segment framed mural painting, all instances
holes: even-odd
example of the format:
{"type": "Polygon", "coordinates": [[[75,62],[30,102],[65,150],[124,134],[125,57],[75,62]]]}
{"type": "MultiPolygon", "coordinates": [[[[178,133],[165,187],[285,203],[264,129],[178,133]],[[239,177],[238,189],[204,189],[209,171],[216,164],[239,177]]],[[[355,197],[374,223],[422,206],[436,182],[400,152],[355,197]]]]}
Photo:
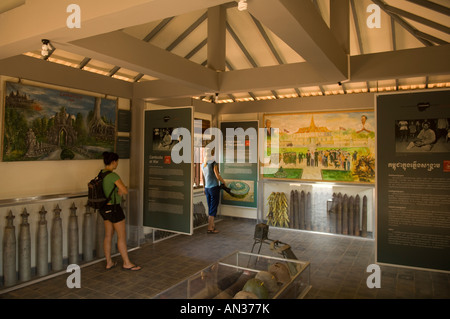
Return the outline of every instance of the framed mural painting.
{"type": "Polygon", "coordinates": [[[262,177],[267,178],[320,181],[346,182],[357,183],[375,183],[375,127],[373,110],[360,110],[362,111],[274,114],[265,114],[263,118],[266,135],[265,140],[266,144],[265,159],[262,165],[262,177]],[[272,143],[272,139],[279,144],[272,143]]]}
{"type": "Polygon", "coordinates": [[[6,82],[5,95],[5,109],[3,131],[3,141],[2,160],[6,162],[19,161],[61,160],[72,159],[76,160],[101,158],[103,151],[114,151],[115,147],[117,100],[113,100],[53,89],[10,82],[6,82]]]}

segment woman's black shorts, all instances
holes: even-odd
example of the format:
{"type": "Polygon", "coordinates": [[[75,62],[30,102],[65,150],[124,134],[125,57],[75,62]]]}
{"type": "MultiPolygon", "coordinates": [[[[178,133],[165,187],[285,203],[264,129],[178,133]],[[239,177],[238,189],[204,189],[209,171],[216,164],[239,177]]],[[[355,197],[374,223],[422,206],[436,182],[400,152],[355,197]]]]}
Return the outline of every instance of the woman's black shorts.
{"type": "Polygon", "coordinates": [[[99,210],[99,212],[102,217],[105,221],[107,220],[113,223],[116,223],[121,221],[125,219],[125,215],[120,204],[116,204],[112,205],[107,205],[103,208],[99,210]]]}

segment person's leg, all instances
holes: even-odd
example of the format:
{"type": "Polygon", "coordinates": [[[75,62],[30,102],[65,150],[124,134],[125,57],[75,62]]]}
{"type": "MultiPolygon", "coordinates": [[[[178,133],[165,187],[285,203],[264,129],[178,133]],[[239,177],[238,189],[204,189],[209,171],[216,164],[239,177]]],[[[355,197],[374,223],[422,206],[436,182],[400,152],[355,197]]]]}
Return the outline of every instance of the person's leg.
{"type": "Polygon", "coordinates": [[[213,218],[210,216],[213,203],[212,202],[213,198],[212,195],[211,188],[205,188],[205,196],[207,201],[208,211],[208,231],[214,229],[213,218]]]}
{"type": "Polygon", "coordinates": [[[208,213],[211,206],[211,197],[210,188],[205,188],[204,191],[207,203],[208,209],[208,213]]]}
{"type": "Polygon", "coordinates": [[[215,187],[210,189],[211,194],[210,195],[209,215],[208,220],[208,232],[212,232],[216,233],[219,231],[215,230],[214,219],[217,213],[219,203],[220,199],[220,187],[215,187]]]}
{"type": "Polygon", "coordinates": [[[126,240],[126,229],[125,220],[121,220],[121,221],[113,224],[115,230],[117,234],[118,238],[117,244],[120,255],[121,254],[123,261],[123,268],[133,270],[138,270],[142,267],[137,266],[130,261],[128,254],[126,240]]]}
{"type": "Polygon", "coordinates": [[[114,233],[114,229],[113,225],[110,221],[106,220],[104,221],[105,231],[104,243],[103,245],[105,258],[106,260],[106,268],[108,269],[114,266],[116,264],[112,261],[111,254],[111,246],[112,238],[114,233]]]}
{"type": "Polygon", "coordinates": [[[214,220],[214,216],[209,216],[208,219],[208,231],[214,231],[215,229],[214,220]]]}

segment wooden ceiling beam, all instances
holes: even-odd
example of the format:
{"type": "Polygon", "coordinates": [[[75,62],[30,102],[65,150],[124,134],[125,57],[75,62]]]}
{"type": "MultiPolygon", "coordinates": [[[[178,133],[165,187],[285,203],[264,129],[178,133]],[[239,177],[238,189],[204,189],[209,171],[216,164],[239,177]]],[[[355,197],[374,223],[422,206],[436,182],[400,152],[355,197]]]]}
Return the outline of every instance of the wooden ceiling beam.
{"type": "Polygon", "coordinates": [[[37,1],[28,1],[23,5],[1,14],[0,25],[0,59],[35,50],[40,47],[40,39],[49,39],[54,43],[65,43],[80,39],[121,29],[184,14],[197,10],[205,9],[227,3],[231,0],[129,0],[125,1],[119,0],[100,0],[79,2],[81,14],[81,27],[72,29],[67,26],[66,22],[71,13],[67,13],[68,2],[57,0],[41,0],[37,1]]]}
{"type": "Polygon", "coordinates": [[[71,46],[66,50],[79,54],[93,58],[118,66],[179,84],[208,92],[218,92],[218,85],[216,72],[156,46],[133,37],[121,31],[115,31],[113,32],[91,37],[71,42],[71,46]]]}
{"type": "Polygon", "coordinates": [[[339,78],[343,80],[348,78],[348,56],[326,24],[315,6],[310,0],[259,0],[248,3],[248,11],[265,26],[268,28],[301,56],[323,76],[332,79],[339,78]]]}

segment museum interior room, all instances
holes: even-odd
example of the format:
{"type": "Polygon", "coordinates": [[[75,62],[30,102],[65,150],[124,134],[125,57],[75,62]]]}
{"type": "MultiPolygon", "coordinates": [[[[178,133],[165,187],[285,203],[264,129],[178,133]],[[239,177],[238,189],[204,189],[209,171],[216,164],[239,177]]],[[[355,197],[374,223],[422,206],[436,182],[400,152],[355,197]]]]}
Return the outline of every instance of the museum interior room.
{"type": "Polygon", "coordinates": [[[396,299],[450,299],[450,2],[446,0],[139,0],[118,1],[2,0],[0,4],[0,174],[2,181],[0,196],[0,299],[396,299]],[[102,155],[106,151],[120,155],[116,172],[129,190],[122,198],[128,251],[131,261],[142,269],[124,272],[116,234],[113,239],[112,254],[117,267],[106,269],[104,246],[105,226],[99,211],[88,204],[88,184],[104,166],[102,155]],[[208,232],[208,203],[205,195],[203,169],[208,157],[213,155],[226,186],[221,192],[215,226],[218,232],[208,232]]]}

